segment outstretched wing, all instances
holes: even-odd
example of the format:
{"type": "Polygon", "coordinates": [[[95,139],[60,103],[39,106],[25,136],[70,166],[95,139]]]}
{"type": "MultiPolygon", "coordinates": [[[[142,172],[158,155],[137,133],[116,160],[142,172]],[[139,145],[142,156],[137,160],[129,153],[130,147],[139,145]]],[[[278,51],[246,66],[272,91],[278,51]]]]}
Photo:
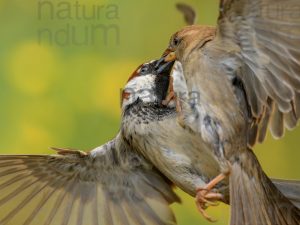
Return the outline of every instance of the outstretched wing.
{"type": "Polygon", "coordinates": [[[184,18],[185,21],[187,25],[191,25],[195,24],[197,15],[194,9],[190,6],[184,3],[177,3],[176,6],[177,9],[183,14],[184,18]]]}
{"type": "Polygon", "coordinates": [[[116,139],[109,143],[94,150],[87,154],[78,151],[60,150],[58,155],[0,155],[0,225],[108,225],[175,224],[175,219],[168,205],[179,200],[172,190],[170,184],[141,157],[116,139]]]}
{"type": "Polygon", "coordinates": [[[284,127],[291,129],[296,126],[300,116],[300,0],[221,0],[220,15],[218,23],[218,37],[225,42],[237,45],[240,50],[236,54],[236,58],[242,62],[242,67],[233,69],[242,81],[246,92],[247,98],[254,120],[252,127],[249,133],[249,144],[254,145],[256,141],[262,142],[265,138],[268,125],[269,124],[272,135],[276,138],[282,137],[284,133],[284,127]]]}

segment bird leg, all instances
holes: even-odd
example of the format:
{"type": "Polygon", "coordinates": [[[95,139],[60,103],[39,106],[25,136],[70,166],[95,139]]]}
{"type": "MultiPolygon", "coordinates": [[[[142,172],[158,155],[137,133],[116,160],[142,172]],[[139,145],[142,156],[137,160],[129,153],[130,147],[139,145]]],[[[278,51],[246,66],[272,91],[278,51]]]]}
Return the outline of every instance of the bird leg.
{"type": "Polygon", "coordinates": [[[222,194],[214,192],[212,190],[217,184],[227,177],[228,176],[222,173],[216,177],[208,183],[205,187],[197,189],[196,200],[196,204],[199,211],[203,216],[206,219],[211,222],[216,222],[216,220],[212,219],[204,210],[209,206],[215,206],[217,205],[216,201],[223,200],[224,198],[222,194]]]}

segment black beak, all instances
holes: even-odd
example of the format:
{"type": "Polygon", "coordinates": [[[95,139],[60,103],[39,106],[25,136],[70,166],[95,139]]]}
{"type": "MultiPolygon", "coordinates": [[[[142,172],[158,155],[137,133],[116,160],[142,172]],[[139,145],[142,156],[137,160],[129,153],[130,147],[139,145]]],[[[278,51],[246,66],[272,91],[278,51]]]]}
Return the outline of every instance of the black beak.
{"type": "Polygon", "coordinates": [[[158,60],[157,61],[155,65],[155,69],[158,69],[161,65],[162,64],[165,62],[165,57],[163,56],[158,60]]]}
{"type": "Polygon", "coordinates": [[[174,61],[170,62],[165,62],[164,57],[162,57],[162,58],[158,60],[155,66],[156,74],[159,75],[170,75],[172,67],[173,67],[174,61]]]}

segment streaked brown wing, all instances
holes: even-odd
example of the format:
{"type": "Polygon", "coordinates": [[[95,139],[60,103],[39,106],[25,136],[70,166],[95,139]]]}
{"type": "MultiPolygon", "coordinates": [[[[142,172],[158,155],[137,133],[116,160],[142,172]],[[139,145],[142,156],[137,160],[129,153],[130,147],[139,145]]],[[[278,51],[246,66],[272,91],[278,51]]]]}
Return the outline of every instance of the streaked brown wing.
{"type": "Polygon", "coordinates": [[[177,9],[183,14],[185,21],[187,25],[191,25],[195,24],[197,15],[195,11],[191,6],[184,3],[177,3],[176,6],[177,9]]]}
{"type": "Polygon", "coordinates": [[[175,224],[175,219],[168,205],[179,200],[163,177],[157,172],[145,160],[122,145],[116,146],[114,141],[109,143],[86,155],[62,152],[65,155],[0,155],[0,225],[108,225],[175,224]]]}
{"type": "Polygon", "coordinates": [[[264,141],[267,129],[269,124],[272,135],[276,138],[282,137],[284,133],[284,127],[292,129],[296,126],[300,116],[300,0],[224,0],[221,1],[220,14],[218,25],[218,35],[222,41],[226,41],[239,46],[240,51],[236,53],[237,60],[241,62],[242,67],[234,70],[242,80],[244,85],[248,100],[254,120],[249,136],[249,145],[254,145],[257,140],[260,142],[264,141]]]}

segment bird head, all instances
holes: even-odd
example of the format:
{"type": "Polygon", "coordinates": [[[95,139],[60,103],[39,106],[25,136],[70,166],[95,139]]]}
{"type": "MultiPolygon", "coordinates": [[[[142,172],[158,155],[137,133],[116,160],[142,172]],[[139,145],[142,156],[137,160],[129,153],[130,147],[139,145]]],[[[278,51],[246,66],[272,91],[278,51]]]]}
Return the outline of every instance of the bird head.
{"type": "Polygon", "coordinates": [[[127,107],[139,101],[146,103],[153,103],[161,106],[161,103],[164,99],[167,93],[169,85],[170,76],[170,72],[172,68],[174,62],[166,62],[163,60],[154,60],[149,62],[148,62],[141,65],[135,70],[129,78],[125,87],[122,92],[122,108],[123,110],[127,107]]]}
{"type": "Polygon", "coordinates": [[[192,25],[191,26],[187,26],[182,29],[174,34],[172,36],[170,40],[168,48],[164,52],[163,56],[167,62],[176,60],[176,59],[180,61],[184,61],[191,52],[196,49],[200,48],[205,45],[208,41],[210,41],[215,37],[216,33],[216,28],[208,26],[192,25]]]}

